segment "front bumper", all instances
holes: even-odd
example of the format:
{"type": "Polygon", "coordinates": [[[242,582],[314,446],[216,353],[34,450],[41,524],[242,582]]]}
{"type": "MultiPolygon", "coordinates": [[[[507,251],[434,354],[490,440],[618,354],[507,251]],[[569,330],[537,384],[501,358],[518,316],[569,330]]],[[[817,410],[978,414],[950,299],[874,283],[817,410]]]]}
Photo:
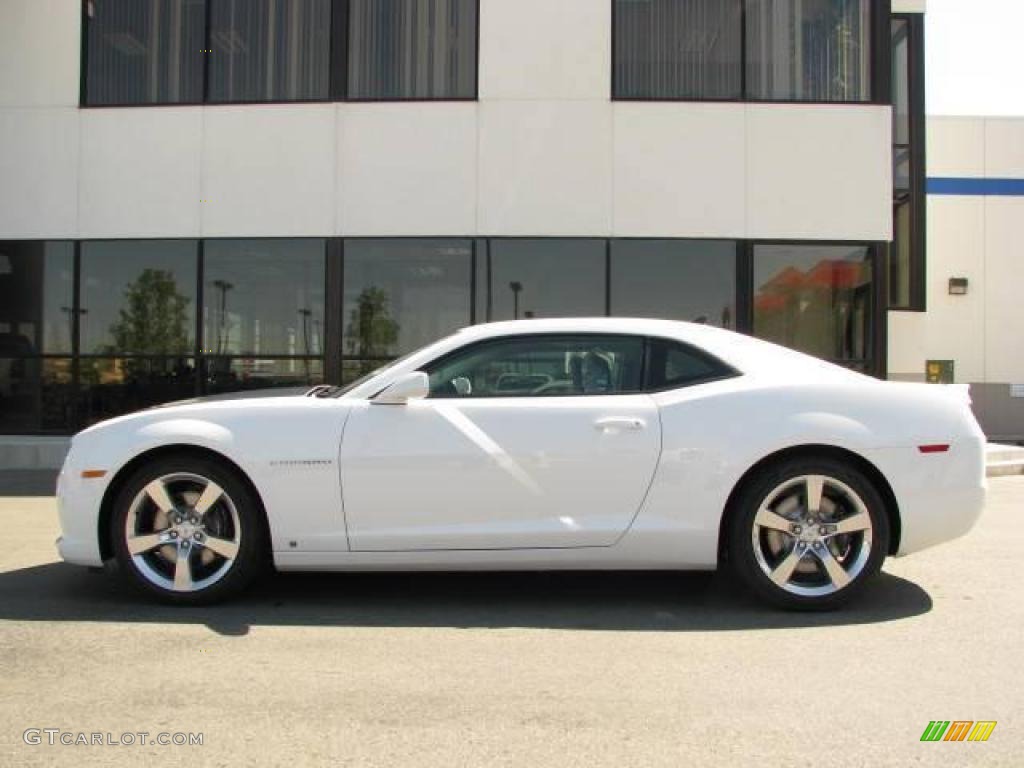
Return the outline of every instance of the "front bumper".
{"type": "Polygon", "coordinates": [[[104,493],[110,482],[110,475],[101,479],[82,479],[80,470],[76,465],[73,446],[59,474],[57,484],[57,504],[62,534],[56,541],[56,547],[61,558],[68,563],[87,566],[99,566],[103,564],[99,543],[99,514],[104,493]]]}

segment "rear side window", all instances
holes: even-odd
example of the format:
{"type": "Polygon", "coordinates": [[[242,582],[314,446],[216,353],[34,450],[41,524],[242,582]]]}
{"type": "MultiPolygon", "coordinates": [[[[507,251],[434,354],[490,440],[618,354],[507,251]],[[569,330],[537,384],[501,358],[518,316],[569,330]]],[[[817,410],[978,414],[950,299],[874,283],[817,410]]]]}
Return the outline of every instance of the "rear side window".
{"type": "Polygon", "coordinates": [[[663,339],[651,339],[649,346],[647,389],[651,391],[662,391],[725,378],[737,375],[735,370],[708,354],[679,342],[663,339]]]}

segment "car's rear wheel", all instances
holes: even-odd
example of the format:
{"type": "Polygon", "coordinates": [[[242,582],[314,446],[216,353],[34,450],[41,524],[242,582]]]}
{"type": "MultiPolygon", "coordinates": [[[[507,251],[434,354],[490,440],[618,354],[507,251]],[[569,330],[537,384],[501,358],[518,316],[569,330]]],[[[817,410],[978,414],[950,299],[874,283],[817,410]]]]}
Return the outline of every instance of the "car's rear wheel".
{"type": "Polygon", "coordinates": [[[747,484],[738,497],[728,534],[728,557],[734,573],[753,592],[776,605],[791,609],[822,610],[834,608],[853,598],[880,569],[889,547],[889,526],[884,501],[870,480],[858,469],[833,459],[797,459],[774,465],[747,484]]]}
{"type": "Polygon", "coordinates": [[[182,604],[204,604],[218,601],[236,593],[248,585],[266,562],[266,527],[258,501],[245,483],[233,472],[217,463],[205,459],[184,456],[161,459],[144,466],[133,475],[118,495],[112,517],[112,534],[116,556],[121,568],[137,586],[165,601],[182,604]]]}

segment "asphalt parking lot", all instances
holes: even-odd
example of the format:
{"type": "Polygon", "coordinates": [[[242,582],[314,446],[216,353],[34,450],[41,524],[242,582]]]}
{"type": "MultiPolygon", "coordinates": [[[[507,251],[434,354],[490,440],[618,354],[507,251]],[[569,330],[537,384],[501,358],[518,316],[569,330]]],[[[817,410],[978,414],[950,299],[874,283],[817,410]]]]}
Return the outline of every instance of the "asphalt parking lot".
{"type": "Polygon", "coordinates": [[[854,607],[828,615],[779,614],[749,601],[724,579],[701,574],[273,575],[244,599],[223,607],[183,610],[151,605],[110,576],[58,563],[53,545],[58,528],[52,498],[0,498],[0,765],[99,765],[157,759],[212,765],[296,764],[477,766],[890,765],[1021,766],[1024,759],[1024,591],[1021,580],[1024,546],[1024,476],[991,480],[990,503],[978,527],[966,538],[904,560],[889,560],[884,574],[854,607]],[[71,746],[23,743],[28,728],[57,728],[70,733],[202,732],[203,746],[71,746]],[[918,740],[930,720],[998,720],[987,743],[922,743],[918,740]]]}

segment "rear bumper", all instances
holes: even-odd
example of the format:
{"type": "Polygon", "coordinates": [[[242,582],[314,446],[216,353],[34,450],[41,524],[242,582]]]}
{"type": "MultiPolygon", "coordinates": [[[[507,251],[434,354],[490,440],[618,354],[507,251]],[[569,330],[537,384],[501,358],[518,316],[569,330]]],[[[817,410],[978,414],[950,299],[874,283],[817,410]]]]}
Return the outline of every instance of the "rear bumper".
{"type": "Polygon", "coordinates": [[[899,507],[901,534],[896,556],[904,556],[960,537],[968,533],[978,520],[985,505],[987,487],[984,462],[985,441],[982,437],[971,436],[955,441],[946,453],[923,454],[914,447],[887,449],[876,452],[872,459],[890,482],[899,507]]]}

